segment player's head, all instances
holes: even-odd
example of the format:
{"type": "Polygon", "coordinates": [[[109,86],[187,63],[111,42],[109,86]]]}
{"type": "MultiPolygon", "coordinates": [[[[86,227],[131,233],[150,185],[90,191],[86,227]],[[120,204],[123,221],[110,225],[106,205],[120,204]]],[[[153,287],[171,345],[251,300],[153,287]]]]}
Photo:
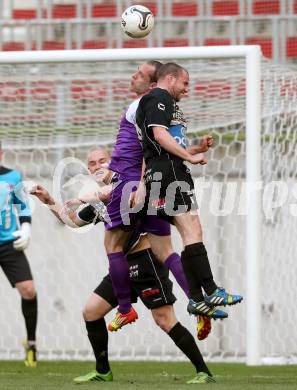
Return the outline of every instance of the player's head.
{"type": "Polygon", "coordinates": [[[88,169],[90,173],[98,183],[102,182],[105,183],[110,179],[111,173],[107,167],[110,157],[108,152],[106,149],[99,147],[94,147],[88,152],[87,161],[88,169]]]}
{"type": "Polygon", "coordinates": [[[137,96],[141,96],[148,92],[156,86],[157,80],[157,70],[163,65],[158,61],[153,61],[153,60],[142,64],[138,67],[137,71],[132,75],[130,87],[131,91],[137,94],[137,96]]]}
{"type": "Polygon", "coordinates": [[[187,70],[181,66],[175,63],[166,63],[160,67],[157,73],[158,86],[167,89],[168,91],[177,102],[188,93],[189,85],[189,75],[187,70]]]}

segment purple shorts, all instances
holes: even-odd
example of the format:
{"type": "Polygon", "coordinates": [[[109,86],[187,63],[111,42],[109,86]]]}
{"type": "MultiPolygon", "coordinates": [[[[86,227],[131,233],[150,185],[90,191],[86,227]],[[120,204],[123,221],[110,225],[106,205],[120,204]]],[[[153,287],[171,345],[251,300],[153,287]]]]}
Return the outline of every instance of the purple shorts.
{"type": "Polygon", "coordinates": [[[125,231],[132,231],[137,227],[141,226],[141,230],[150,233],[161,236],[170,235],[170,224],[154,215],[141,215],[138,213],[131,213],[131,209],[129,206],[129,202],[130,194],[136,191],[139,183],[139,178],[130,178],[120,175],[116,175],[113,181],[113,189],[110,196],[110,199],[107,205],[107,221],[105,225],[106,230],[111,230],[115,228],[119,228],[125,231]]]}

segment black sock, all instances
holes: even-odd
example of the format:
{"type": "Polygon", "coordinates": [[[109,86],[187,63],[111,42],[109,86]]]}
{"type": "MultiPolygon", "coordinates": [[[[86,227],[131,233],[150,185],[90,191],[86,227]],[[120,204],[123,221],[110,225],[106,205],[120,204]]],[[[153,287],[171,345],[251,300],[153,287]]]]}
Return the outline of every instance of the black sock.
{"type": "Polygon", "coordinates": [[[99,373],[104,374],[110,371],[110,368],[108,358],[108,333],[106,325],[104,318],[98,320],[92,321],[85,321],[88,334],[88,337],[92,347],[96,360],[96,369],[99,373]]]}
{"type": "Polygon", "coordinates": [[[25,321],[26,328],[27,332],[27,338],[30,343],[35,342],[36,338],[37,316],[37,296],[33,297],[35,298],[29,300],[22,298],[21,303],[22,311],[25,321]]]}
{"type": "MultiPolygon", "coordinates": [[[[206,250],[203,242],[198,242],[198,243],[187,245],[182,253],[182,257],[181,257],[186,276],[188,280],[191,297],[192,298],[197,301],[201,301],[201,293],[202,295],[201,286],[205,290],[206,294],[210,295],[214,292],[217,287],[214,281],[206,250]]],[[[202,298],[203,301],[203,295],[202,298]]]]}
{"type": "Polygon", "coordinates": [[[197,372],[205,372],[209,375],[212,376],[212,375],[207,367],[195,341],[194,338],[189,331],[178,322],[169,332],[168,334],[177,346],[189,359],[195,367],[197,372]]]}

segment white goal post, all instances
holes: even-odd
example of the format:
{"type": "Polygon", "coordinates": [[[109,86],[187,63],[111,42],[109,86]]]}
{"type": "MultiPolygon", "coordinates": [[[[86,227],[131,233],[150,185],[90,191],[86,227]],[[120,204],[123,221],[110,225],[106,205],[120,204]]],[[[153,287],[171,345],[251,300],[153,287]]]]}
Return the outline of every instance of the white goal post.
{"type": "MultiPolygon", "coordinates": [[[[248,200],[248,211],[245,219],[244,238],[246,274],[245,278],[246,282],[244,300],[242,304],[245,308],[245,351],[234,357],[243,356],[248,365],[257,365],[263,362],[263,355],[261,349],[261,336],[262,326],[261,301],[260,297],[263,292],[260,287],[262,266],[261,259],[262,252],[261,209],[262,196],[257,186],[261,183],[261,55],[260,46],[226,46],[222,47],[193,47],[171,48],[125,49],[96,50],[45,51],[0,53],[0,69],[8,65],[11,67],[29,63],[37,69],[31,68],[31,73],[38,72],[38,64],[61,64],[106,63],[113,64],[127,62],[138,62],[144,60],[173,60],[177,62],[189,61],[192,67],[189,72],[191,81],[191,71],[195,66],[195,60],[208,60],[241,59],[245,64],[245,80],[244,84],[245,92],[245,118],[237,120],[244,123],[245,171],[241,178],[245,180],[246,196],[248,200]]],[[[22,138],[21,129],[18,137],[16,128],[10,132],[12,125],[6,126],[7,132],[3,132],[0,124],[0,137],[8,150],[15,150],[16,155],[24,145],[18,141],[22,138]]],[[[67,103],[68,99],[64,92],[57,89],[58,100],[62,106],[55,111],[57,122],[64,123],[64,110],[68,109],[67,103]]],[[[87,146],[82,137],[72,144],[65,141],[70,148],[74,145],[83,147],[87,146]]],[[[36,142],[40,142],[45,150],[47,141],[40,137],[36,142]]],[[[39,146],[37,144],[25,145],[24,149],[29,150],[39,146]]],[[[61,147],[66,139],[63,135],[58,137],[61,147]]],[[[237,306],[232,311],[232,316],[236,319],[237,306]]],[[[227,90],[232,94],[232,86],[227,90]]],[[[106,72],[113,72],[110,67],[106,72]]],[[[8,77],[13,80],[13,73],[8,77]]],[[[52,148],[51,140],[48,148],[52,148]]],[[[16,160],[20,166],[22,161],[16,160]]],[[[20,77],[17,70],[16,78],[20,77]]],[[[95,286],[89,286],[90,291],[95,286]]],[[[137,358],[137,353],[131,357],[137,358]]],[[[230,127],[234,121],[230,120],[230,127]]],[[[43,252],[39,248],[39,255],[43,252]]],[[[194,97],[191,104],[195,103],[194,97]]],[[[15,161],[13,156],[10,161],[15,161]]],[[[236,92],[233,99],[236,100],[236,92]]],[[[198,112],[200,107],[195,108],[198,112]]],[[[228,110],[228,103],[225,109],[228,110]]],[[[118,359],[118,355],[113,355],[118,359]]],[[[226,289],[230,290],[227,285],[226,289]]],[[[110,143],[109,139],[106,143],[110,143]]]]}

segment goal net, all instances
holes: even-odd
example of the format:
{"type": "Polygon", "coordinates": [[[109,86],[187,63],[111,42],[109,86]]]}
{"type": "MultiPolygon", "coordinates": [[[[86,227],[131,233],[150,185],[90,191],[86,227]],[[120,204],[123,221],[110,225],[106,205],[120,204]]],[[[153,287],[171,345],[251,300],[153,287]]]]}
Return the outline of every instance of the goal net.
{"type": "MultiPolygon", "coordinates": [[[[246,131],[246,58],[234,55],[219,58],[211,55],[188,59],[176,54],[171,57],[190,71],[190,95],[180,103],[188,120],[189,137],[195,142],[205,133],[213,134],[215,145],[208,155],[208,165],[193,168],[206,246],[216,281],[230,292],[243,294],[244,300],[239,306],[227,308],[229,319],[213,322],[212,335],[198,345],[206,359],[217,361],[246,361],[248,348],[255,336],[259,343],[257,352],[263,362],[284,362],[296,360],[297,335],[293,330],[297,321],[295,302],[297,264],[295,260],[297,255],[295,240],[297,233],[296,215],[297,105],[297,77],[295,71],[261,61],[261,182],[253,184],[261,202],[256,245],[260,250],[254,284],[246,278],[254,259],[247,256],[254,248],[247,248],[246,222],[249,217],[250,207],[246,193],[247,184],[246,146],[248,135],[246,131]],[[249,328],[254,320],[256,324],[251,335],[249,328]]],[[[88,149],[95,145],[102,145],[112,149],[122,111],[134,99],[129,90],[130,78],[141,62],[142,51],[126,51],[128,60],[110,59],[78,62],[85,55],[78,50],[75,62],[60,59],[60,63],[31,61],[23,64],[6,58],[5,63],[0,63],[0,136],[5,150],[3,165],[20,170],[25,180],[42,184],[63,201],[86,190],[90,185],[85,164],[88,149]]],[[[92,359],[92,354],[87,338],[81,313],[85,301],[107,272],[107,260],[103,244],[104,228],[99,226],[75,231],[62,225],[32,196],[33,220],[33,236],[27,253],[33,272],[38,293],[39,311],[37,336],[40,359],[92,359]]],[[[155,325],[148,310],[140,302],[136,306],[140,319],[136,323],[110,336],[109,354],[112,359],[184,359],[172,340],[155,325]]],[[[15,359],[24,356],[20,345],[25,334],[18,293],[12,289],[2,272],[0,278],[0,315],[1,321],[0,358],[15,359]]],[[[195,334],[196,322],[186,312],[187,299],[175,283],[174,292],[178,299],[174,306],[179,320],[195,334]]],[[[180,239],[173,229],[173,240],[176,251],[181,251],[180,239]]],[[[257,158],[257,151],[249,147],[250,159],[257,158]]]]}

